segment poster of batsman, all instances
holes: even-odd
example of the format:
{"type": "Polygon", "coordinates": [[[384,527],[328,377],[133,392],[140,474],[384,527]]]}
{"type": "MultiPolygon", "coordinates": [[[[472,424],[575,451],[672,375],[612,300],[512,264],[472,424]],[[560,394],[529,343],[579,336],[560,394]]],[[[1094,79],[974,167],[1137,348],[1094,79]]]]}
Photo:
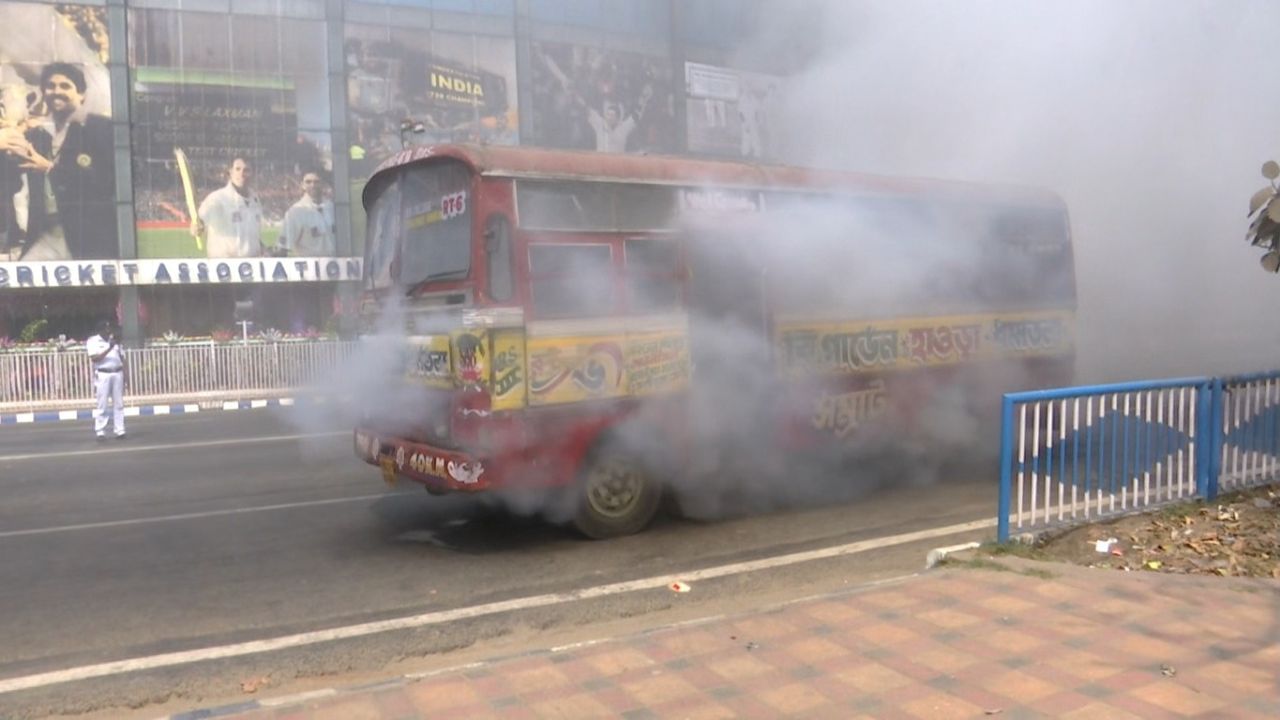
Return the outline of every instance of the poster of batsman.
{"type": "Polygon", "coordinates": [[[331,102],[325,22],[284,13],[232,13],[231,21],[217,13],[131,3],[128,12],[130,126],[137,253],[143,259],[244,259],[274,257],[334,258],[339,254],[334,224],[331,102]],[[201,27],[200,42],[173,43],[171,35],[174,18],[189,19],[192,27],[201,27]]]}
{"type": "Polygon", "coordinates": [[[236,85],[234,77],[210,74],[181,81],[169,72],[142,68],[136,69],[133,118],[135,201],[139,258],[208,258],[333,257],[337,255],[331,180],[331,142],[328,133],[298,129],[297,92],[289,78],[263,79],[253,86],[236,85]]]}

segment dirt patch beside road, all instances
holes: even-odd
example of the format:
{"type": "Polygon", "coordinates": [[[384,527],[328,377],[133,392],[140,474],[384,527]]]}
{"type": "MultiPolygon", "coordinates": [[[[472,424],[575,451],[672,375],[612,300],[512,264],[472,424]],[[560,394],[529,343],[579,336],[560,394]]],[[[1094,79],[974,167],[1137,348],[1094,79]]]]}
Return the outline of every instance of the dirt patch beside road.
{"type": "Polygon", "coordinates": [[[1192,501],[1164,507],[1149,513],[1128,516],[1075,528],[1040,540],[1032,547],[996,546],[987,549],[992,554],[1013,554],[1038,559],[1126,571],[1150,571],[1170,573],[1280,579],[1280,485],[1273,484],[1222,495],[1211,503],[1192,501]]]}

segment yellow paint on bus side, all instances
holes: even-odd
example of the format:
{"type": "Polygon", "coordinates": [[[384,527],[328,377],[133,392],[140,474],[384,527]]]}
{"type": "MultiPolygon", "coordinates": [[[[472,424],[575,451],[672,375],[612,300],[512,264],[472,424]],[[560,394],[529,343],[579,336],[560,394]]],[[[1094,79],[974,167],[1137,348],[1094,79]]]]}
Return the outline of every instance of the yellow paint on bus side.
{"type": "Polygon", "coordinates": [[[446,334],[411,336],[407,339],[405,370],[405,379],[412,383],[440,389],[449,389],[454,387],[453,373],[450,348],[451,343],[450,336],[446,334]]]}
{"type": "Polygon", "coordinates": [[[492,368],[491,406],[494,411],[517,409],[526,405],[528,372],[525,351],[525,335],[523,329],[502,329],[491,331],[492,368]]]}
{"type": "MultiPolygon", "coordinates": [[[[681,391],[691,382],[690,342],[687,329],[675,328],[630,333],[613,331],[528,337],[524,328],[456,330],[448,334],[411,337],[407,377],[412,381],[438,389],[479,386],[490,392],[494,411],[632,396],[646,396],[681,391]]],[[[1074,346],[1074,313],[1067,310],[1042,311],[839,322],[785,321],[776,326],[774,342],[781,377],[812,375],[879,374],[888,371],[955,365],[997,359],[1063,355],[1074,346]]],[[[868,396],[868,408],[880,405],[879,398],[868,396]]]]}
{"type": "Polygon", "coordinates": [[[1074,346],[1074,312],[1062,310],[832,323],[791,322],[780,324],[774,334],[780,370],[785,375],[874,373],[889,370],[952,365],[981,360],[1061,355],[1074,346]]]}

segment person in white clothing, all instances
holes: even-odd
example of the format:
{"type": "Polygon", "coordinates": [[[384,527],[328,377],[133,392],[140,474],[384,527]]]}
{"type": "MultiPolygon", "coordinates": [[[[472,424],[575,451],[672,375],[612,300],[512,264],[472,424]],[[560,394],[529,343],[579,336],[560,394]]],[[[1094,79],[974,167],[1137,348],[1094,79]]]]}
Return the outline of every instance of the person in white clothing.
{"type": "Polygon", "coordinates": [[[626,152],[628,139],[636,127],[637,123],[634,115],[628,115],[625,119],[621,118],[622,112],[618,104],[614,102],[606,102],[603,107],[603,114],[596,111],[588,106],[588,122],[596,134],[596,150],[600,152],[622,153],[626,152]]]}
{"type": "Polygon", "coordinates": [[[207,253],[209,257],[257,257],[262,254],[261,229],[263,214],[262,205],[258,197],[251,189],[252,168],[244,158],[235,158],[229,168],[229,180],[227,185],[209,194],[200,205],[194,231],[196,236],[207,235],[207,253]]]}
{"type": "Polygon", "coordinates": [[[105,440],[109,419],[114,428],[115,438],[122,439],[126,436],[123,407],[123,392],[125,369],[124,356],[108,321],[101,321],[97,326],[97,333],[86,341],[86,349],[93,366],[96,403],[94,418],[95,433],[98,440],[105,440]],[[108,402],[111,403],[111,416],[108,418],[108,402]]]}
{"type": "Polygon", "coordinates": [[[324,198],[323,185],[319,175],[314,172],[308,172],[302,178],[303,197],[288,209],[284,217],[283,228],[277,247],[280,253],[295,256],[308,256],[331,257],[335,252],[334,213],[333,204],[324,198]]]}

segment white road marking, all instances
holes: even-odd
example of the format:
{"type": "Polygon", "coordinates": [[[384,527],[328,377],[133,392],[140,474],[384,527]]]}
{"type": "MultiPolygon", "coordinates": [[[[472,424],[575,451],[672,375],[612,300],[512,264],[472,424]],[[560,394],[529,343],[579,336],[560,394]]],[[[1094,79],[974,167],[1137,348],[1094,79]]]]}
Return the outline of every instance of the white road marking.
{"type": "Polygon", "coordinates": [[[508,612],[551,606],[577,601],[665,587],[675,580],[693,582],[864,552],[875,549],[994,527],[997,521],[993,518],[857,542],[814,550],[563,592],[538,595],[404,617],[220,646],[140,657],[0,680],[0,694],[36,688],[61,683],[177,665],[281,650],[399,630],[411,629],[508,612]]]}
{"type": "Polygon", "coordinates": [[[351,436],[351,431],[333,431],[334,432],[285,435],[177,443],[158,445],[127,445],[85,450],[7,455],[0,455],[0,463],[8,462],[50,459],[90,455],[127,453],[190,448],[211,447],[291,441],[312,438],[351,436]]]}
{"type": "Polygon", "coordinates": [[[280,504],[161,516],[52,527],[0,532],[0,539],[12,537],[48,534],[93,529],[158,523],[230,515],[243,514],[276,510],[371,500],[387,496],[388,492],[378,494],[280,504]]]}

